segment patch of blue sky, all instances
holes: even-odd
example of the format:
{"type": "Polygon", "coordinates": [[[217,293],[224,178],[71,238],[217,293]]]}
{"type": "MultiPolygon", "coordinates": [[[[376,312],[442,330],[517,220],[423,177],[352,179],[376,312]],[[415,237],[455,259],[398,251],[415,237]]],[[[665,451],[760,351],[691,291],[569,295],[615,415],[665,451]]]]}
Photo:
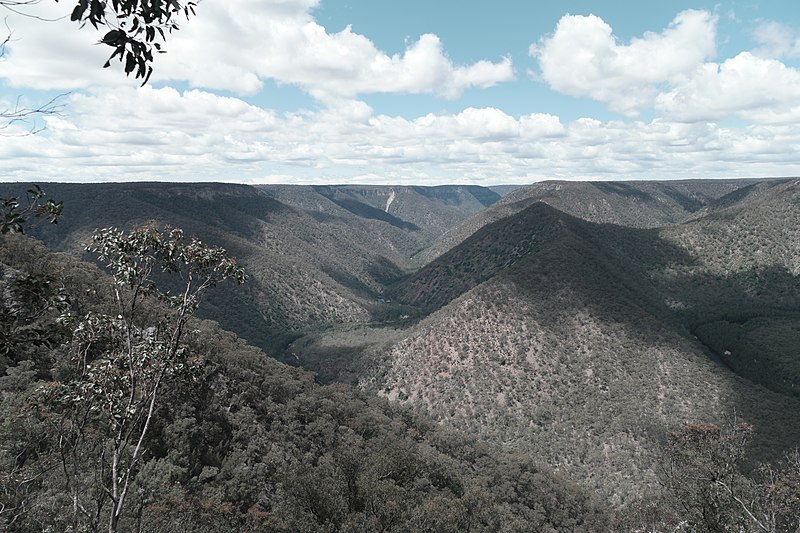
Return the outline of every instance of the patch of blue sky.
{"type": "MultiPolygon", "coordinates": [[[[619,44],[623,45],[650,32],[658,33],[666,29],[678,13],[687,9],[707,10],[717,16],[717,55],[708,60],[721,62],[758,46],[753,34],[759,24],[766,21],[778,21],[793,27],[800,33],[800,3],[785,1],[774,2],[734,1],[723,2],[709,1],[690,2],[680,1],[645,2],[638,0],[523,2],[515,0],[496,0],[492,2],[469,0],[459,2],[415,0],[400,2],[376,2],[372,0],[323,0],[314,13],[315,19],[330,32],[339,32],[349,24],[353,32],[363,35],[388,54],[401,54],[424,33],[435,33],[441,40],[444,51],[456,66],[467,65],[482,59],[497,61],[504,56],[512,59],[517,80],[486,89],[469,89],[459,98],[449,101],[437,95],[405,95],[377,94],[361,96],[378,113],[395,114],[410,118],[431,112],[457,112],[467,107],[496,107],[513,116],[542,112],[556,114],[566,121],[589,116],[602,120],[623,118],[603,105],[586,98],[577,98],[551,91],[543,81],[536,79],[537,61],[529,55],[529,47],[554,31],[559,21],[565,14],[584,15],[594,14],[609,24],[619,44]]],[[[795,66],[800,58],[783,58],[785,64],[795,66]]],[[[649,119],[653,113],[644,113],[639,119],[649,119]]]]}

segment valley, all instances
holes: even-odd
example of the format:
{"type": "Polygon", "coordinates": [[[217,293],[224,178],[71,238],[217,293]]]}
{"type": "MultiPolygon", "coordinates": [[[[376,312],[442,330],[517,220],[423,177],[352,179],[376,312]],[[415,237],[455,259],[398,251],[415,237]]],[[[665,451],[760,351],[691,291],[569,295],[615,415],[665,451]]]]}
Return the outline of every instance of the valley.
{"type": "MultiPolygon", "coordinates": [[[[320,186],[132,183],[84,185],[47,183],[47,196],[65,201],[64,215],[57,225],[38,225],[29,232],[49,247],[83,258],[88,236],[95,227],[129,227],[150,223],[181,228],[206,242],[226,248],[245,269],[250,279],[239,290],[211,290],[198,315],[216,322],[278,361],[312,373],[317,384],[353,387],[368,397],[383,397],[392,405],[431,419],[438,428],[484,442],[499,453],[528,456],[620,513],[660,494],[659,459],[670,434],[684,423],[746,421],[754,427],[746,464],[773,461],[800,443],[800,283],[800,180],[775,180],[690,180],[675,182],[543,182],[524,187],[493,190],[481,187],[320,186]]],[[[17,194],[24,186],[2,185],[2,196],[17,194]]]]}
{"type": "Polygon", "coordinates": [[[800,533],[800,11],[792,3],[758,0],[719,2],[379,2],[340,0],[0,0],[4,20],[0,32],[0,533],[800,533]]]}

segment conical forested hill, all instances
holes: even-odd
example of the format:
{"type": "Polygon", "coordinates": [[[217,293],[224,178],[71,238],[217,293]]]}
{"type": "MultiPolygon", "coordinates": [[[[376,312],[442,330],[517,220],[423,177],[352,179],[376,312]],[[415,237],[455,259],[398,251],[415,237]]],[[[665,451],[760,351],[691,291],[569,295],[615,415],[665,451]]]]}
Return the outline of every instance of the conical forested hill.
{"type": "MultiPolygon", "coordinates": [[[[686,316],[677,311],[699,278],[691,269],[703,264],[693,252],[656,231],[587,223],[539,203],[524,210],[487,226],[415,274],[396,290],[410,301],[436,311],[387,348],[372,353],[361,386],[425,409],[440,421],[462,427],[509,448],[531,450],[546,456],[550,464],[590,487],[606,491],[618,502],[637,498],[644,485],[631,479],[654,483],[661,443],[670,429],[688,420],[721,420],[734,414],[757,426],[753,457],[774,455],[800,441],[800,422],[796,417],[800,401],[759,387],[713,358],[713,353],[692,335],[686,316]],[[663,283],[674,272],[673,285],[663,283]]],[[[718,294],[735,294],[736,279],[719,278],[718,294]]]]}
{"type": "Polygon", "coordinates": [[[422,268],[400,284],[392,293],[400,301],[429,311],[437,309],[473,287],[489,279],[518,261],[532,254],[555,239],[560,239],[567,223],[567,216],[544,203],[538,202],[517,214],[482,228],[457,247],[422,268]]]}

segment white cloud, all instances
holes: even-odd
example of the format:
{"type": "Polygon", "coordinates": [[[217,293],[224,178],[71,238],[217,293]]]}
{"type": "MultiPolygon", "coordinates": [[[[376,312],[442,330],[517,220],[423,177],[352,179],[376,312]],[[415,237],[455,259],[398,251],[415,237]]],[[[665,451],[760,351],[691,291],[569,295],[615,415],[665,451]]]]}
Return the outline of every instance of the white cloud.
{"type": "MultiPolygon", "coordinates": [[[[401,54],[390,55],[380,50],[367,38],[348,27],[339,32],[330,33],[313,19],[311,12],[318,0],[207,0],[198,6],[198,16],[181,24],[181,30],[169,36],[166,54],[157,56],[153,81],[185,81],[198,88],[229,90],[238,94],[256,94],[266,79],[297,86],[324,101],[370,93],[431,93],[454,99],[469,87],[488,87],[514,78],[512,63],[507,57],[495,62],[484,60],[468,65],[456,65],[449,59],[437,35],[424,34],[401,54]]],[[[7,60],[0,67],[0,78],[6,78],[11,86],[47,89],[74,89],[126,83],[120,71],[105,72],[100,69],[110,50],[104,46],[92,46],[102,35],[89,27],[79,32],[77,26],[64,19],[50,24],[22,17],[10,17],[18,41],[12,44],[7,60]]],[[[68,13],[69,4],[47,2],[31,8],[44,17],[55,18],[68,13]]]]}
{"type": "Polygon", "coordinates": [[[649,32],[627,44],[619,44],[610,26],[599,17],[566,15],[560,20],[554,33],[531,47],[531,55],[538,59],[542,78],[554,89],[563,93],[604,102],[614,111],[633,116],[646,109],[652,109],[664,120],[687,122],[718,121],[733,117],[757,124],[791,123],[800,120],[800,72],[774,58],[800,56],[800,39],[788,26],[772,21],[762,23],[753,34],[761,46],[751,52],[743,52],[719,63],[705,62],[715,51],[716,16],[706,11],[689,10],[678,14],[669,27],[659,33],[649,32]]]}
{"type": "Polygon", "coordinates": [[[23,7],[28,16],[23,16],[11,13],[4,18],[11,32],[11,41],[7,46],[7,55],[0,63],[0,80],[4,79],[10,87],[21,88],[71,90],[97,85],[114,86],[139,84],[127,79],[117,68],[101,69],[111,52],[112,48],[97,44],[102,34],[90,26],[81,30],[76,24],[69,21],[69,15],[72,7],[69,2],[46,2],[23,7]]]}
{"type": "MultiPolygon", "coordinates": [[[[595,117],[563,122],[556,114],[536,113],[513,116],[496,107],[470,107],[455,113],[418,113],[416,118],[382,115],[357,97],[371,92],[432,93],[454,98],[469,87],[487,87],[514,76],[510,59],[454,65],[438,37],[429,33],[409,42],[400,54],[388,54],[350,28],[329,34],[311,15],[318,0],[205,0],[197,16],[169,40],[169,53],[160,58],[155,75],[163,81],[184,80],[196,87],[226,89],[246,95],[259,91],[265,79],[299,86],[325,104],[321,110],[281,114],[203,90],[137,88],[138,82],[99,68],[107,56],[104,47],[90,45],[96,36],[67,22],[14,21],[19,44],[0,68],[0,76],[21,87],[92,89],[70,95],[65,115],[47,117],[48,130],[36,136],[2,138],[0,145],[0,179],[123,180],[199,180],[311,182],[480,183],[524,182],[544,178],[623,178],[708,177],[800,174],[800,76],[800,72],[773,58],[746,52],[718,63],[704,63],[714,51],[715,16],[703,11],[683,11],[667,29],[620,44],[609,25],[596,16],[563,16],[555,32],[532,49],[544,80],[557,91],[606,102],[611,108],[629,115],[653,107],[657,120],[599,120],[595,117]],[[732,116],[750,123],[739,127],[722,127],[713,123],[732,116]]],[[[64,3],[44,2],[39,8],[63,7],[64,3]]]]}
{"type": "Polygon", "coordinates": [[[555,90],[570,95],[591,98],[608,104],[612,110],[628,115],[635,115],[640,111],[651,106],[660,85],[692,70],[715,53],[716,17],[706,11],[688,10],[678,14],[669,26],[660,33],[649,32],[627,44],[619,44],[610,26],[598,16],[565,15],[559,22],[554,33],[542,39],[539,44],[531,46],[530,54],[538,60],[542,78],[555,90]]]}
{"type": "Polygon", "coordinates": [[[720,64],[712,63],[704,64],[689,75],[674,84],[672,89],[658,96],[656,106],[658,112],[673,119],[690,122],[703,121],[714,121],[733,116],[755,123],[796,123],[800,118],[800,71],[773,59],[760,58],[748,52],[744,52],[720,64]]]}
{"type": "Polygon", "coordinates": [[[377,114],[363,103],[342,101],[321,111],[277,115],[237,99],[195,90],[183,91],[147,88],[71,95],[69,116],[48,118],[48,128],[42,135],[4,138],[0,144],[1,180],[155,180],[322,183],[367,182],[432,184],[456,182],[486,184],[530,181],[543,178],[653,178],[747,176],[800,174],[800,165],[794,156],[800,147],[800,128],[794,124],[724,128],[707,123],[682,123],[660,119],[652,121],[603,121],[587,118],[565,123],[553,115],[535,114],[513,117],[496,108],[469,108],[454,114],[429,114],[413,119],[377,114]]]}
{"type": "Polygon", "coordinates": [[[800,36],[794,29],[787,25],[774,21],[764,21],[757,25],[753,33],[753,37],[759,45],[753,52],[756,55],[769,58],[796,58],[800,57],[800,36]]]}
{"type": "Polygon", "coordinates": [[[513,79],[513,70],[510,60],[503,59],[496,63],[483,60],[469,66],[455,66],[443,51],[442,43],[436,35],[426,34],[408,46],[403,54],[390,55],[376,48],[370,40],[347,27],[340,32],[330,33],[315,21],[307,10],[295,10],[292,14],[278,15],[270,2],[232,1],[203,4],[204,13],[174,36],[163,68],[157,75],[162,78],[184,79],[197,86],[231,90],[241,93],[257,92],[261,79],[270,78],[282,83],[298,85],[316,97],[325,100],[369,93],[436,93],[448,97],[457,97],[465,89],[471,87],[488,87],[500,82],[513,79]],[[227,65],[224,77],[214,70],[218,66],[227,65]]]}

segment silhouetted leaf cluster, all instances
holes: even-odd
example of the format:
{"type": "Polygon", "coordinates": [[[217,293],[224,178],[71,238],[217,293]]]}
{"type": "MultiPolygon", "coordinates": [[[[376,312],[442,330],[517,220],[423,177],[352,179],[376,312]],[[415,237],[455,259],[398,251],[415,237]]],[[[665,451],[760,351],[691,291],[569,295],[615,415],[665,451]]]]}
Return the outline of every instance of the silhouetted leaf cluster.
{"type": "Polygon", "coordinates": [[[103,67],[109,67],[112,60],[116,58],[123,64],[126,75],[133,74],[135,78],[142,79],[142,85],[146,84],[153,71],[153,52],[164,53],[161,42],[165,41],[167,34],[179,29],[176,19],[182,15],[187,18],[195,15],[196,2],[180,0],[78,0],[70,15],[71,20],[82,25],[90,24],[96,29],[103,26],[110,28],[100,41],[114,50],[103,67]]]}

